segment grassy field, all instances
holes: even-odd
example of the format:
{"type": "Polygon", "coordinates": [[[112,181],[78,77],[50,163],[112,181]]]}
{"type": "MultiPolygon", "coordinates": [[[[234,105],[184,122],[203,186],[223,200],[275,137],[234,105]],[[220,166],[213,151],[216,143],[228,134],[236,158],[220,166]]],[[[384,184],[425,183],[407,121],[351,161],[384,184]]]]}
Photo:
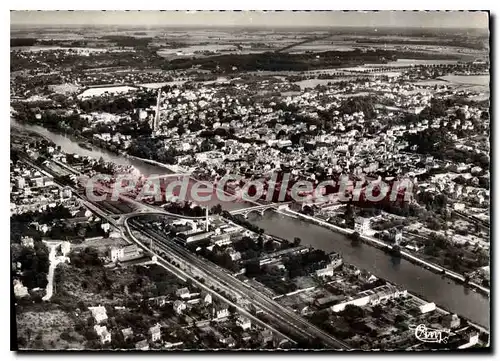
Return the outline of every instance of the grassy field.
{"type": "Polygon", "coordinates": [[[129,245],[126,241],[121,238],[103,238],[99,239],[88,239],[83,242],[79,244],[72,244],[72,250],[83,249],[81,248],[92,247],[98,249],[100,254],[106,253],[109,249],[114,246],[117,247],[129,245]]]}
{"type": "Polygon", "coordinates": [[[83,349],[83,345],[84,337],[74,331],[74,327],[75,323],[71,313],[60,310],[37,311],[33,310],[17,314],[16,319],[18,332],[17,337],[20,349],[24,348],[31,349],[41,349],[45,350],[56,349],[83,349]],[[69,335],[68,341],[61,338],[63,332],[69,335]]]}
{"type": "Polygon", "coordinates": [[[153,312],[141,306],[143,300],[159,295],[173,295],[178,288],[185,286],[185,283],[159,266],[153,265],[111,269],[100,266],[87,266],[80,268],[70,264],[60,264],[56,270],[55,281],[55,292],[50,302],[34,302],[26,299],[18,302],[16,306],[16,320],[18,345],[20,349],[51,350],[101,348],[99,342],[95,340],[93,325],[88,321],[92,318],[88,307],[101,305],[106,307],[108,315],[107,327],[113,334],[113,340],[121,329],[133,326],[137,336],[146,337],[148,328],[158,322],[164,325],[175,325],[178,321],[171,308],[160,312],[153,312]]]}

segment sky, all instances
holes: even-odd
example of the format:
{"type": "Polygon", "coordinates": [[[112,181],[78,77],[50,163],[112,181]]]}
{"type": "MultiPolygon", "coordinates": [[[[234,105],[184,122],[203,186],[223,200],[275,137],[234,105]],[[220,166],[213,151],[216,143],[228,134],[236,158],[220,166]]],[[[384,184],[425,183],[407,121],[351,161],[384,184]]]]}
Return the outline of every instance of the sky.
{"type": "Polygon", "coordinates": [[[484,12],[434,11],[426,12],[404,11],[352,12],[332,11],[283,11],[279,12],[245,11],[235,12],[225,11],[79,11],[11,11],[11,25],[129,25],[134,26],[149,25],[156,26],[160,25],[167,26],[255,26],[278,27],[304,27],[308,26],[321,27],[327,26],[384,27],[426,27],[449,28],[488,28],[488,13],[484,12]]]}

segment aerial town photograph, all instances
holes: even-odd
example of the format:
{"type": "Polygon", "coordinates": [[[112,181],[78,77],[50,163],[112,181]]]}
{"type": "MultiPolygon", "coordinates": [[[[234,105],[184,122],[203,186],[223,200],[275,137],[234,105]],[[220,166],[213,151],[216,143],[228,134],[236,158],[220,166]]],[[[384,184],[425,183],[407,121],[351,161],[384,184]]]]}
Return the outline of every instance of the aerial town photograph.
{"type": "Polygon", "coordinates": [[[10,11],[10,265],[11,350],[20,352],[43,351],[436,351],[460,353],[490,352],[490,12],[484,11],[61,11],[10,11]]]}

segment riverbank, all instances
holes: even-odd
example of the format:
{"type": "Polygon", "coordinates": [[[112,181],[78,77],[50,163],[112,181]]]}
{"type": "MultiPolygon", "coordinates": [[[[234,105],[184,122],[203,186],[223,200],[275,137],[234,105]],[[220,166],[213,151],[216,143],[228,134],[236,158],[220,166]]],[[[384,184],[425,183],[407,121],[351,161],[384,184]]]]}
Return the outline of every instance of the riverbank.
{"type": "MultiPolygon", "coordinates": [[[[437,311],[444,315],[450,314],[454,312],[448,310],[445,306],[438,302],[432,299],[426,299],[426,297],[416,292],[407,291],[409,296],[413,298],[423,305],[429,303],[434,303],[437,311]]],[[[304,292],[313,290],[319,286],[317,286],[300,289],[287,293],[274,296],[272,300],[277,300],[281,298],[298,294],[304,292]]],[[[459,316],[471,326],[482,332],[483,332],[489,335],[490,333],[487,327],[484,327],[474,322],[465,316],[460,314],[459,316]]],[[[284,238],[268,233],[263,233],[263,235],[271,238],[276,239],[280,242],[289,243],[290,241],[284,238]]],[[[240,227],[244,227],[246,226],[227,218],[223,218],[230,224],[240,227]]],[[[380,279],[390,284],[394,284],[392,282],[382,277],[377,277],[380,279]]],[[[187,217],[178,213],[177,217],[187,217]]],[[[284,213],[280,213],[288,217],[290,216],[284,213]]],[[[400,284],[394,286],[401,288],[400,284]]],[[[199,216],[198,219],[202,219],[199,216]]]]}
{"type": "MultiPolygon", "coordinates": [[[[477,291],[484,295],[489,297],[490,290],[473,282],[465,284],[465,277],[457,273],[435,264],[428,262],[410,254],[405,251],[399,251],[399,256],[413,263],[453,280],[458,283],[477,291]]],[[[313,217],[288,209],[283,212],[289,213],[307,221],[312,222],[321,226],[338,232],[347,235],[352,235],[355,231],[350,229],[346,229],[326,222],[314,217],[313,217]]],[[[387,252],[395,251],[393,246],[369,236],[360,235],[360,238],[363,242],[387,252]]]]}
{"type": "MultiPolygon", "coordinates": [[[[131,155],[127,153],[123,152],[122,155],[128,158],[129,158],[147,163],[153,165],[163,168],[174,174],[186,175],[190,175],[190,170],[187,170],[177,165],[173,165],[161,163],[157,161],[139,157],[131,155]]],[[[193,180],[195,178],[189,177],[193,180]]]]}

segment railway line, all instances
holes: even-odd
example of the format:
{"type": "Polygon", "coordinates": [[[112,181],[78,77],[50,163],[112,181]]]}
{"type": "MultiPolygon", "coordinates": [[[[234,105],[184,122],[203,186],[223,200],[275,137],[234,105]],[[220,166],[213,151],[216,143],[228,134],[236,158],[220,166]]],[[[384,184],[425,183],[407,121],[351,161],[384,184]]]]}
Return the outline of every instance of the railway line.
{"type": "Polygon", "coordinates": [[[330,349],[351,349],[348,345],[330,335],[313,325],[293,311],[284,307],[275,301],[262,294],[257,289],[250,288],[241,281],[209,261],[201,259],[174,241],[145,226],[135,219],[136,215],[126,219],[124,223],[128,234],[131,234],[130,225],[153,240],[155,247],[166,252],[172,253],[188,264],[198,269],[211,278],[214,283],[222,285],[223,287],[240,296],[249,300],[259,309],[265,311],[268,317],[278,324],[284,329],[289,331],[296,337],[307,342],[320,342],[330,349]]]}

